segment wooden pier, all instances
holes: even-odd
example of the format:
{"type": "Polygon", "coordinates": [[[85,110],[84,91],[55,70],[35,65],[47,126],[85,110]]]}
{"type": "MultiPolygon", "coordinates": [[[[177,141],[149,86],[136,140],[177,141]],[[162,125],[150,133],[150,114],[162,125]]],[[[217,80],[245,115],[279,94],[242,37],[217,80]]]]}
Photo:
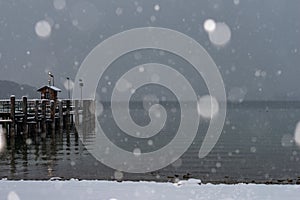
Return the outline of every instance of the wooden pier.
{"type": "Polygon", "coordinates": [[[15,96],[11,96],[9,100],[0,100],[0,125],[7,130],[10,137],[13,137],[17,134],[22,134],[27,136],[29,132],[44,133],[50,130],[54,131],[59,130],[67,129],[74,125],[84,124],[83,130],[88,129],[88,131],[94,128],[94,113],[92,109],[94,109],[94,100],[72,100],[68,99],[62,100],[34,99],[28,99],[25,96],[21,99],[16,100],[15,96]],[[91,120],[92,118],[92,122],[88,124],[83,122],[78,119],[91,120]]]}

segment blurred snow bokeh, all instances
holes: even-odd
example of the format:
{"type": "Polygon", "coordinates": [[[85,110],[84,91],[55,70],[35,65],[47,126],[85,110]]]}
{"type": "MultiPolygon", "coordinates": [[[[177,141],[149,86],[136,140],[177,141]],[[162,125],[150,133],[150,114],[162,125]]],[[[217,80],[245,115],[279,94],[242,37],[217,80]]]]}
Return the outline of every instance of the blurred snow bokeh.
{"type": "Polygon", "coordinates": [[[282,137],[281,141],[281,145],[284,147],[292,147],[294,144],[294,139],[292,135],[290,134],[284,134],[282,137]]]}
{"type": "Polygon", "coordinates": [[[73,81],[69,79],[70,80],[66,79],[68,80],[65,80],[63,84],[65,89],[68,90],[72,90],[74,87],[74,81],[73,81]]]}
{"type": "Polygon", "coordinates": [[[66,0],[54,0],[53,3],[54,8],[58,10],[61,10],[65,8],[66,4],[66,0]]]}
{"type": "Polygon", "coordinates": [[[154,7],[155,12],[156,11],[159,11],[160,9],[160,5],[158,4],[157,3],[154,7]]]}
{"type": "Polygon", "coordinates": [[[247,93],[247,88],[245,87],[234,87],[230,89],[228,93],[228,97],[227,97],[230,102],[237,103],[242,103],[244,100],[247,93]]]}
{"type": "Polygon", "coordinates": [[[239,5],[240,4],[240,0],[233,0],[233,1],[235,5],[239,5]]]}
{"type": "Polygon", "coordinates": [[[116,12],[116,15],[119,16],[123,14],[123,9],[119,7],[118,7],[115,12],[116,12]]]}
{"type": "Polygon", "coordinates": [[[16,192],[14,191],[10,191],[7,196],[7,200],[20,200],[20,198],[16,192]]]}
{"type": "Polygon", "coordinates": [[[231,37],[231,31],[228,25],[225,23],[218,22],[217,24],[216,22],[215,29],[212,31],[208,32],[209,38],[211,42],[212,43],[217,46],[223,46],[227,44],[230,41],[231,37]]]}
{"type": "Polygon", "coordinates": [[[210,42],[215,45],[220,47],[224,46],[230,41],[231,37],[231,30],[227,24],[223,22],[215,22],[215,20],[211,19],[206,19],[203,24],[203,27],[204,29],[207,33],[209,37],[210,42]]]}
{"type": "Polygon", "coordinates": [[[51,32],[51,26],[49,22],[45,20],[40,20],[42,21],[38,21],[35,26],[35,31],[38,36],[42,38],[46,38],[50,36],[51,32]]]}
{"type": "Polygon", "coordinates": [[[214,117],[219,111],[219,104],[216,98],[209,95],[203,95],[205,96],[200,97],[198,101],[197,108],[198,114],[203,117],[206,118],[210,119],[214,117]]]}
{"type": "Polygon", "coordinates": [[[155,104],[159,104],[159,99],[156,95],[148,94],[144,96],[143,99],[143,107],[145,110],[149,110],[151,106],[153,106],[155,104]]]}
{"type": "Polygon", "coordinates": [[[96,6],[93,4],[89,2],[85,1],[80,1],[72,6],[71,8],[70,15],[72,22],[73,25],[77,28],[82,31],[89,31],[95,28],[99,22],[100,16],[100,14],[96,6]]]}
{"type": "Polygon", "coordinates": [[[119,181],[121,181],[123,178],[123,173],[120,171],[115,171],[114,174],[114,178],[119,181]]]}
{"type": "Polygon", "coordinates": [[[204,27],[205,31],[207,31],[209,33],[215,31],[216,27],[216,24],[214,20],[212,19],[207,19],[204,23],[204,27]]]}
{"type": "Polygon", "coordinates": [[[300,122],[298,122],[296,126],[295,132],[294,135],[294,139],[297,145],[300,147],[300,122]]]}
{"type": "Polygon", "coordinates": [[[132,88],[132,84],[126,79],[125,78],[121,78],[121,80],[120,78],[116,84],[116,89],[120,92],[125,92],[132,88]]]}

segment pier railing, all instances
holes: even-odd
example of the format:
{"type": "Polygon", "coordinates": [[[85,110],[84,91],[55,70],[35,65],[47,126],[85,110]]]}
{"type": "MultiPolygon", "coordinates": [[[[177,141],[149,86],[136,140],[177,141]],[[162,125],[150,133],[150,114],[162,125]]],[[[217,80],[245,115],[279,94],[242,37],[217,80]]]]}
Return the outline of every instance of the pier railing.
{"type": "Polygon", "coordinates": [[[0,113],[10,113],[10,100],[0,100],[0,113]]]}

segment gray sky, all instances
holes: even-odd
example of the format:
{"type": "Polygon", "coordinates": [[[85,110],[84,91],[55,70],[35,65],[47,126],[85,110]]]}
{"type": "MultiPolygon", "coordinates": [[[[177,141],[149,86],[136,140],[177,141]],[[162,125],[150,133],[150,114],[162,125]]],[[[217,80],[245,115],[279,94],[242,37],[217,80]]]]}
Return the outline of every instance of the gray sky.
{"type": "Polygon", "coordinates": [[[186,1],[172,0],[156,1],[140,0],[132,1],[116,0],[112,1],[96,0],[51,0],[47,1],[33,0],[0,0],[0,79],[24,83],[38,87],[47,83],[47,74],[50,70],[55,76],[55,84],[63,90],[62,95],[66,97],[67,93],[63,85],[67,76],[74,78],[81,63],[91,50],[102,41],[112,35],[131,28],[150,26],[164,27],[179,31],[195,39],[206,49],[219,67],[224,80],[228,96],[234,100],[241,98],[248,100],[300,100],[300,11],[300,0],[285,1],[279,0],[223,0],[194,0],[186,1]],[[231,32],[230,41],[224,46],[215,46],[202,26],[207,19],[212,19],[216,22],[224,22],[229,28],[231,32]]]}

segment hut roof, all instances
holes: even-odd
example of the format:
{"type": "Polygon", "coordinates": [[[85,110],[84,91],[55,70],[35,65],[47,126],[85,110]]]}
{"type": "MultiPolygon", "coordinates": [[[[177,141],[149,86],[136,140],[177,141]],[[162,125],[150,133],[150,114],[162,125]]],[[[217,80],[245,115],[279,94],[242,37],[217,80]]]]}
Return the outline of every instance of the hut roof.
{"type": "Polygon", "coordinates": [[[57,92],[61,92],[61,89],[58,88],[54,86],[52,86],[46,85],[42,87],[37,90],[39,92],[44,89],[46,88],[51,89],[57,92]]]}

